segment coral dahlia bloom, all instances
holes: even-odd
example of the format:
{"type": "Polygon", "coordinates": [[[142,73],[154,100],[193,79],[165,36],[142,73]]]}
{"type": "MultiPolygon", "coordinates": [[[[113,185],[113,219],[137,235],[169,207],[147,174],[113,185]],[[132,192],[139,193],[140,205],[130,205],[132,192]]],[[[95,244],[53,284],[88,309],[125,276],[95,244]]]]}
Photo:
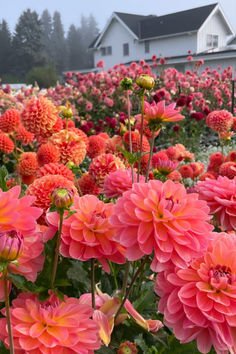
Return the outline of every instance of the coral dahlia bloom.
{"type": "Polygon", "coordinates": [[[206,123],[210,129],[211,128],[214,131],[220,133],[222,133],[230,130],[234,122],[234,118],[230,112],[226,110],[217,110],[210,113],[209,113],[206,119],[206,123]]]}
{"type": "MultiPolygon", "coordinates": [[[[103,186],[103,191],[102,191],[106,196],[108,198],[115,198],[120,196],[126,191],[132,188],[132,174],[130,169],[128,170],[119,170],[109,173],[105,178],[105,180],[103,186]]],[[[133,174],[134,178],[134,182],[137,182],[137,175],[134,171],[133,174]]],[[[145,182],[145,180],[144,176],[140,176],[140,182],[145,182]]]]}
{"type": "Polygon", "coordinates": [[[36,153],[32,152],[26,152],[21,155],[19,161],[18,170],[20,174],[26,176],[30,176],[35,174],[38,167],[37,158],[37,157],[36,153]]]}
{"type": "Polygon", "coordinates": [[[98,187],[91,178],[88,173],[86,173],[82,175],[77,181],[78,184],[81,192],[83,196],[84,195],[89,194],[97,196],[99,195],[101,188],[98,187]]]}
{"type": "Polygon", "coordinates": [[[103,185],[106,175],[119,169],[125,169],[125,167],[123,163],[120,158],[114,155],[109,153],[110,154],[104,154],[100,155],[92,160],[91,164],[90,164],[88,172],[92,180],[100,187],[103,185]]]}
{"type": "Polygon", "coordinates": [[[225,177],[220,176],[216,179],[207,179],[204,181],[199,181],[197,185],[197,189],[199,193],[199,198],[205,200],[210,208],[210,213],[215,215],[219,224],[223,229],[225,231],[229,231],[236,230],[236,176],[232,179],[225,177]]]}
{"type": "Polygon", "coordinates": [[[14,148],[14,143],[11,138],[4,134],[5,133],[0,133],[0,151],[4,153],[9,154],[13,152],[14,148]]]}
{"type": "Polygon", "coordinates": [[[234,179],[232,178],[236,177],[236,162],[230,161],[229,161],[222,164],[219,169],[219,173],[221,176],[225,176],[229,178],[230,179],[234,179]]]}
{"type": "Polygon", "coordinates": [[[173,328],[175,336],[182,342],[189,342],[196,338],[199,351],[203,353],[208,353],[213,345],[218,353],[228,353],[228,349],[233,354],[236,350],[236,342],[235,338],[236,328],[235,308],[236,304],[236,236],[222,233],[220,234],[213,234],[213,238],[204,256],[193,261],[189,267],[185,269],[181,269],[175,268],[168,272],[163,272],[157,275],[156,292],[162,298],[159,302],[159,309],[164,315],[166,325],[173,328]]]}
{"type": "Polygon", "coordinates": [[[89,142],[88,150],[87,151],[87,155],[92,159],[104,153],[105,153],[106,147],[106,141],[102,137],[94,135],[93,135],[88,138],[89,142]]]}
{"type": "MultiPolygon", "coordinates": [[[[109,219],[113,212],[113,204],[100,201],[96,196],[90,195],[86,195],[82,197],[74,197],[74,204],[70,209],[77,211],[72,216],[64,220],[63,224],[61,248],[61,254],[66,257],[71,257],[79,260],[86,261],[92,258],[98,259],[108,272],[109,269],[106,259],[108,259],[121,264],[125,262],[124,256],[120,253],[120,249],[114,240],[115,228],[110,224],[109,219]]],[[[48,231],[44,237],[48,238],[52,237],[57,229],[59,224],[59,217],[57,212],[47,213],[47,220],[50,226],[48,231]]]]}
{"type": "Polygon", "coordinates": [[[20,141],[23,145],[27,145],[31,143],[32,142],[34,138],[34,134],[26,130],[23,125],[20,125],[16,131],[16,140],[20,141]]]}
{"type": "Polygon", "coordinates": [[[34,230],[36,226],[36,221],[40,216],[42,214],[42,210],[32,205],[35,200],[36,199],[30,196],[26,196],[19,198],[21,190],[20,186],[16,186],[5,192],[0,189],[0,231],[10,230],[14,229],[22,233],[34,230]]]}
{"type": "Polygon", "coordinates": [[[72,131],[65,130],[61,130],[61,131],[55,134],[51,137],[50,142],[51,143],[59,150],[60,154],[60,162],[63,164],[67,164],[68,162],[72,162],[76,164],[77,165],[81,163],[84,159],[86,154],[86,146],[84,140],[74,132],[72,131]]]}
{"type": "MultiPolygon", "coordinates": [[[[36,228],[35,230],[27,231],[22,230],[21,234],[23,238],[23,250],[17,260],[19,265],[12,264],[14,263],[9,264],[10,269],[12,273],[20,274],[24,276],[28,280],[33,282],[36,280],[38,272],[42,270],[44,261],[44,257],[42,253],[44,249],[42,232],[36,228]]],[[[4,291],[4,287],[3,282],[4,281],[0,280],[0,302],[5,300],[4,291]]],[[[9,292],[12,286],[9,281],[9,292]]]]}
{"type": "Polygon", "coordinates": [[[135,183],[131,190],[127,191],[118,199],[114,208],[114,213],[110,219],[111,224],[117,228],[116,233],[116,239],[122,246],[127,247],[127,251],[126,255],[129,260],[136,260],[142,257],[144,254],[149,255],[154,251],[154,259],[151,266],[154,271],[158,271],[173,263],[177,266],[183,267],[194,258],[200,256],[207,246],[209,233],[213,228],[207,221],[212,218],[208,215],[209,209],[206,203],[198,199],[198,195],[194,193],[188,194],[183,185],[169,180],[164,183],[156,180],[152,180],[147,183],[135,183]]]}
{"type": "Polygon", "coordinates": [[[165,106],[165,101],[163,100],[157,103],[153,102],[150,104],[147,102],[144,103],[144,111],[145,117],[144,115],[145,120],[149,122],[154,121],[157,123],[170,122],[174,122],[179,121],[184,119],[185,117],[179,113],[179,111],[175,109],[176,104],[174,103],[171,104],[166,107],[165,106]]]}
{"type": "Polygon", "coordinates": [[[49,175],[61,175],[73,182],[74,180],[74,175],[70,169],[66,166],[62,164],[58,163],[50,163],[42,166],[37,172],[37,178],[44,177],[42,176],[49,175]]]}
{"type": "MultiPolygon", "coordinates": [[[[91,354],[100,347],[100,342],[98,334],[98,326],[91,318],[93,311],[91,306],[81,303],[79,299],[65,297],[63,301],[53,294],[44,302],[39,301],[36,295],[22,293],[16,299],[12,301],[11,316],[14,345],[17,353],[42,354],[50,353],[51,354],[65,353],[77,354],[75,353],[91,354]]],[[[9,347],[7,328],[5,318],[0,318],[0,339],[9,347]]],[[[5,316],[5,308],[1,311],[5,316]]]]}
{"type": "Polygon", "coordinates": [[[20,124],[20,113],[18,110],[14,109],[9,109],[1,116],[0,117],[0,130],[4,131],[2,132],[10,133],[15,131],[20,124]]]}
{"type": "MultiPolygon", "coordinates": [[[[131,134],[132,152],[136,152],[140,151],[141,137],[140,133],[137,131],[132,131],[131,134]]],[[[142,147],[142,151],[145,152],[151,151],[150,150],[150,145],[148,140],[146,136],[144,134],[143,136],[142,147]]],[[[129,152],[129,132],[126,132],[123,137],[125,147],[129,152]]]]}
{"type": "Polygon", "coordinates": [[[53,126],[57,123],[58,117],[57,110],[53,103],[46,98],[42,96],[37,97],[33,96],[27,101],[26,101],[24,109],[21,115],[21,119],[22,123],[27,130],[37,135],[44,137],[48,137],[52,135],[54,131],[53,126]]]}
{"type": "Polygon", "coordinates": [[[50,206],[51,201],[50,199],[50,195],[53,190],[58,187],[62,187],[67,188],[77,194],[77,191],[72,181],[68,180],[68,179],[61,175],[45,175],[45,176],[35,179],[35,180],[29,187],[26,192],[27,195],[36,197],[35,198],[34,205],[43,209],[44,213],[41,218],[39,222],[44,222],[44,217],[47,210],[50,206]]]}
{"type": "Polygon", "coordinates": [[[43,166],[44,164],[55,163],[59,162],[60,156],[60,152],[58,148],[56,147],[51,143],[45,143],[47,144],[42,144],[39,148],[37,154],[37,158],[39,166],[43,166]]]}

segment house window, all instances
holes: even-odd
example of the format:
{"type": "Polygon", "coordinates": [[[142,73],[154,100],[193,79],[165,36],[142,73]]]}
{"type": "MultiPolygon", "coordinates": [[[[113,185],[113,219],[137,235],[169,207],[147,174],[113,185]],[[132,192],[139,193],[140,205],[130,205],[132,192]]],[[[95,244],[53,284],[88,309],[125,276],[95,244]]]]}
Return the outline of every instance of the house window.
{"type": "Polygon", "coordinates": [[[112,55],[112,47],[110,46],[106,46],[108,47],[101,47],[101,55],[103,56],[112,55]]]}
{"type": "Polygon", "coordinates": [[[145,41],[144,43],[145,53],[149,53],[150,51],[150,42],[149,41],[145,41]]]}
{"type": "Polygon", "coordinates": [[[216,48],[218,47],[219,36],[217,35],[207,34],[207,36],[206,43],[207,47],[216,48]]]}
{"type": "Polygon", "coordinates": [[[123,56],[128,56],[129,54],[129,44],[128,43],[124,43],[123,46],[123,56]]]}

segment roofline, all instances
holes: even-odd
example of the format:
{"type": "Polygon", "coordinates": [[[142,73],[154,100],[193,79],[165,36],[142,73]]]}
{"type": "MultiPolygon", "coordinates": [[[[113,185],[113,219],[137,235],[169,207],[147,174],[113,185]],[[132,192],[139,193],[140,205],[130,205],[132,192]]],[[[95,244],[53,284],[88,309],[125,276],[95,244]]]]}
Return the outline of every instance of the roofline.
{"type": "Polygon", "coordinates": [[[135,39],[139,39],[138,38],[134,32],[132,31],[131,30],[121,19],[114,11],[108,20],[106,24],[106,25],[98,38],[95,43],[93,47],[93,48],[97,47],[98,44],[101,40],[111,23],[113,19],[115,19],[132,35],[135,39]]]}
{"type": "Polygon", "coordinates": [[[219,3],[217,3],[215,7],[213,9],[209,15],[202,24],[198,30],[200,31],[211,18],[217,11],[220,11],[221,15],[222,16],[224,21],[225,21],[227,28],[228,26],[229,33],[230,31],[233,36],[235,32],[234,31],[226,17],[219,3]]]}
{"type": "Polygon", "coordinates": [[[192,34],[198,31],[199,30],[191,30],[193,31],[188,31],[176,33],[165,35],[160,36],[150,37],[139,39],[139,42],[143,42],[149,40],[157,39],[161,38],[159,39],[170,37],[175,37],[177,36],[187,34],[185,33],[192,34]]]}

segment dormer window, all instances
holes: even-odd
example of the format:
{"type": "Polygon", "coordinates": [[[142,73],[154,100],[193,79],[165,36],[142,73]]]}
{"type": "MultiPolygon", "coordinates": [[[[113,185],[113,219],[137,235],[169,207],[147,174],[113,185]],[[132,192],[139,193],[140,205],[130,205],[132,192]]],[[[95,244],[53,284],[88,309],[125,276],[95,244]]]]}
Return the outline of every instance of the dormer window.
{"type": "Polygon", "coordinates": [[[123,46],[123,56],[128,56],[129,54],[129,43],[124,43],[123,46]]]}
{"type": "Polygon", "coordinates": [[[208,34],[207,33],[206,43],[207,47],[212,48],[217,48],[219,43],[219,37],[218,35],[208,34]]]}
{"type": "Polygon", "coordinates": [[[101,47],[101,55],[103,56],[112,55],[112,47],[110,46],[106,46],[108,47],[101,47]]]}

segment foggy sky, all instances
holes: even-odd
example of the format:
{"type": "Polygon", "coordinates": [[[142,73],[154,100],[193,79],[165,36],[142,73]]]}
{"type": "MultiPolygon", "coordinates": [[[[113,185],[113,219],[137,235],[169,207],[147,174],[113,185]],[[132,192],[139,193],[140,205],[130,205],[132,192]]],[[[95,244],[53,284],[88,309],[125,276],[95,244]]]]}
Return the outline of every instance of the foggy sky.
{"type": "MultiPolygon", "coordinates": [[[[95,16],[100,30],[102,30],[113,11],[125,12],[148,15],[151,14],[160,15],[189,9],[218,2],[213,0],[166,0],[162,1],[158,0],[99,0],[101,1],[93,0],[21,0],[0,0],[0,22],[3,18],[8,22],[11,31],[14,31],[15,25],[21,13],[28,8],[32,10],[36,10],[39,15],[41,15],[44,9],[48,9],[51,15],[57,10],[61,13],[62,21],[66,31],[72,23],[79,27],[82,14],[87,16],[91,13],[95,16]]],[[[234,30],[236,33],[236,0],[219,0],[222,9],[234,30]]]]}

